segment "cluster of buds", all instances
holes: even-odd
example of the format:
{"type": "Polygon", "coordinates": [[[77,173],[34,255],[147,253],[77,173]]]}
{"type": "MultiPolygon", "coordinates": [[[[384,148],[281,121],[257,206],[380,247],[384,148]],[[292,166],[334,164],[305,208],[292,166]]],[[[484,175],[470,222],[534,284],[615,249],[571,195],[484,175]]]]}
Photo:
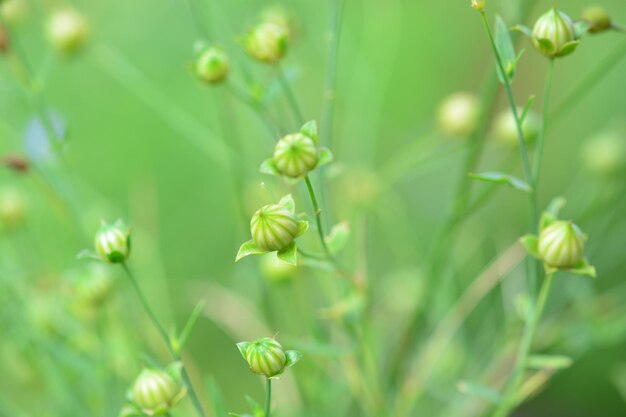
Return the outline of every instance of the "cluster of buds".
{"type": "Polygon", "coordinates": [[[470,134],[476,129],[481,110],[480,100],[474,94],[466,92],[457,92],[445,98],[440,105],[437,116],[438,125],[441,131],[447,135],[453,136],[464,137],[470,134]]]}
{"type": "Polygon", "coordinates": [[[251,57],[261,62],[269,64],[276,64],[283,58],[287,51],[289,40],[289,35],[287,29],[281,25],[269,22],[264,22],[255,26],[247,33],[243,39],[243,43],[246,51],[251,57]]]}
{"type": "Polygon", "coordinates": [[[295,213],[295,204],[291,195],[287,195],[276,204],[266,205],[256,211],[251,220],[250,225],[252,240],[242,244],[236,257],[236,261],[250,255],[257,255],[275,252],[282,261],[295,265],[297,249],[295,239],[308,231],[309,223],[298,218],[295,213]]]}
{"type": "Polygon", "coordinates": [[[558,211],[564,204],[563,199],[556,199],[542,216],[538,236],[532,235],[525,236],[520,240],[530,254],[543,262],[547,274],[551,274],[560,270],[576,274],[595,277],[595,268],[589,264],[584,255],[585,242],[587,239],[578,226],[571,221],[565,221],[557,218],[558,211]]]}
{"type": "Polygon", "coordinates": [[[317,125],[315,121],[309,121],[298,132],[289,134],[279,139],[274,149],[272,157],[264,161],[260,168],[260,172],[271,175],[280,176],[292,179],[297,179],[305,177],[310,172],[316,168],[332,162],[333,158],[332,153],[326,148],[318,148],[317,144],[318,142],[317,125]]]}
{"type": "Polygon", "coordinates": [[[120,220],[112,224],[103,223],[96,235],[94,243],[97,259],[110,263],[124,263],[130,255],[131,248],[130,229],[120,220]]]}
{"type": "Polygon", "coordinates": [[[54,48],[60,53],[64,55],[70,55],[74,54],[83,48],[87,41],[89,36],[89,24],[83,15],[72,9],[62,9],[54,12],[50,17],[47,26],[47,34],[50,41],[54,48]]]}
{"type": "Polygon", "coordinates": [[[239,342],[237,346],[241,354],[248,364],[252,372],[256,374],[261,375],[269,379],[278,377],[288,368],[292,366],[300,360],[302,356],[300,352],[292,350],[285,351],[280,343],[278,343],[274,338],[264,337],[252,342],[239,342]]]}
{"type": "Polygon", "coordinates": [[[181,373],[181,364],[177,362],[165,369],[151,368],[147,368],[143,369],[129,390],[127,396],[130,403],[123,408],[119,417],[167,415],[172,408],[186,395],[186,390],[182,382],[181,373]]]}
{"type": "MultiPolygon", "coordinates": [[[[490,136],[494,139],[506,145],[511,146],[519,145],[519,141],[516,121],[513,112],[509,109],[505,109],[496,116],[491,129],[490,136]]],[[[532,110],[528,109],[521,124],[522,130],[526,143],[530,144],[534,142],[541,128],[541,120],[538,114],[532,110]]],[[[518,116],[522,115],[524,109],[518,108],[517,111],[518,116]]]]}
{"type": "Polygon", "coordinates": [[[203,82],[209,84],[216,84],[225,80],[228,75],[230,67],[229,59],[225,52],[220,48],[213,46],[205,49],[198,57],[194,65],[194,72],[198,79],[203,82]]]}
{"type": "Polygon", "coordinates": [[[534,46],[544,55],[551,58],[563,57],[570,54],[575,51],[579,43],[573,21],[567,14],[555,8],[553,8],[538,18],[532,30],[532,38],[534,46]]]}

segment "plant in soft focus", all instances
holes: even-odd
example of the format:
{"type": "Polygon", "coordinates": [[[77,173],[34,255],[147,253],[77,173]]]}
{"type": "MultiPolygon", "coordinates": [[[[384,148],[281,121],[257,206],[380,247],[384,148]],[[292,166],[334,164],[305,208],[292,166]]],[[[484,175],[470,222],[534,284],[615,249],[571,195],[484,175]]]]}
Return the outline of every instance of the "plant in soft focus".
{"type": "Polygon", "coordinates": [[[114,224],[103,223],[100,229],[96,234],[94,245],[97,256],[103,261],[111,263],[124,263],[129,256],[131,251],[131,237],[130,228],[127,227],[122,220],[117,220],[114,224]]]}
{"type": "MultiPolygon", "coordinates": [[[[517,128],[514,113],[509,109],[505,109],[496,115],[491,128],[490,135],[492,138],[506,145],[516,146],[519,145],[517,128]]],[[[522,130],[526,143],[531,144],[535,141],[541,129],[541,117],[532,110],[528,109],[522,122],[522,130]]],[[[517,107],[517,113],[522,115],[523,109],[517,107]]]]}
{"type": "Polygon", "coordinates": [[[228,57],[223,50],[217,47],[209,47],[201,52],[194,65],[195,73],[199,80],[208,84],[214,84],[219,83],[225,80],[229,72],[230,65],[228,57]]]}
{"type": "Polygon", "coordinates": [[[247,53],[253,58],[261,62],[268,64],[276,64],[283,58],[287,51],[289,40],[289,35],[284,26],[269,22],[265,22],[257,25],[250,30],[243,38],[243,44],[247,53]]]}
{"type": "Polygon", "coordinates": [[[597,134],[587,140],[581,149],[581,158],[584,166],[589,173],[602,177],[618,177],[626,171],[626,140],[617,130],[608,130],[597,134]]]}
{"type": "Polygon", "coordinates": [[[438,115],[437,119],[439,128],[446,134],[453,136],[465,137],[474,131],[477,126],[481,110],[480,100],[474,94],[465,92],[459,92],[446,97],[439,107],[438,115]]]}
{"type": "Polygon", "coordinates": [[[12,228],[21,224],[24,220],[26,208],[26,202],[23,193],[16,188],[10,187],[6,187],[0,190],[0,224],[5,228],[12,228]]]}
{"type": "Polygon", "coordinates": [[[594,34],[603,32],[609,30],[613,28],[613,24],[611,18],[605,9],[601,7],[597,6],[592,6],[585,9],[582,14],[582,19],[588,23],[588,32],[594,34]]]}
{"type": "Polygon", "coordinates": [[[84,16],[72,9],[61,9],[52,13],[47,24],[47,34],[50,41],[56,50],[60,53],[66,55],[73,55],[84,47],[89,37],[89,25],[84,16]]]}
{"type": "Polygon", "coordinates": [[[182,382],[180,372],[180,363],[174,363],[166,369],[148,368],[144,368],[140,373],[129,390],[127,395],[130,404],[123,408],[120,417],[128,417],[136,415],[144,415],[148,416],[163,415],[169,415],[170,411],[186,394],[186,390],[182,382]]]}
{"type": "Polygon", "coordinates": [[[534,46],[543,54],[550,58],[563,57],[570,54],[575,51],[580,42],[577,38],[574,23],[570,17],[556,8],[552,8],[538,19],[535,24],[532,31],[532,38],[534,46]]]}

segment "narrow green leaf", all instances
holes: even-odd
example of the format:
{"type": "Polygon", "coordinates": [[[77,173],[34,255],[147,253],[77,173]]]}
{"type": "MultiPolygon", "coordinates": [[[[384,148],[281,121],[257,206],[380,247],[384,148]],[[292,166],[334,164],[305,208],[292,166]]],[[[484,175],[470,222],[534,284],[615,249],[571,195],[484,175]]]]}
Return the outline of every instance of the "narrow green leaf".
{"type": "Polygon", "coordinates": [[[538,259],[539,259],[538,248],[538,236],[529,234],[528,235],[522,236],[519,240],[520,242],[525,248],[530,255],[538,259]]]}
{"type": "Polygon", "coordinates": [[[461,393],[481,398],[494,404],[499,404],[501,400],[501,395],[495,390],[491,388],[475,382],[461,381],[458,385],[458,389],[461,393]]]}
{"type": "Polygon", "coordinates": [[[320,150],[318,162],[317,166],[323,166],[333,162],[334,158],[334,156],[330,150],[331,149],[325,148],[321,148],[320,150]]]}
{"type": "Polygon", "coordinates": [[[235,262],[239,261],[241,259],[250,255],[255,255],[267,253],[267,251],[258,247],[258,245],[252,240],[246,242],[241,245],[237,254],[235,262]]]}
{"type": "Polygon", "coordinates": [[[179,346],[178,348],[180,353],[184,347],[192,330],[204,307],[205,303],[202,301],[197,303],[195,307],[185,325],[178,339],[179,341],[179,346]]]}
{"type": "Polygon", "coordinates": [[[507,174],[499,172],[487,172],[479,174],[469,174],[470,178],[482,181],[488,182],[508,185],[515,189],[528,193],[532,192],[532,189],[529,184],[522,180],[507,174]]]}
{"type": "Polygon", "coordinates": [[[91,260],[98,261],[102,262],[103,261],[101,257],[99,255],[92,251],[87,249],[84,249],[77,254],[77,259],[80,260],[88,259],[91,260]]]}
{"type": "Polygon", "coordinates": [[[310,138],[316,143],[317,143],[318,139],[318,134],[317,121],[316,123],[315,119],[304,124],[299,132],[306,136],[310,138]]]}
{"type": "Polygon", "coordinates": [[[309,227],[309,222],[305,220],[298,220],[297,223],[298,228],[297,237],[301,236],[308,231],[309,227]]]}
{"type": "Polygon", "coordinates": [[[236,345],[242,356],[246,361],[247,359],[247,352],[249,348],[252,344],[251,342],[240,342],[236,344],[236,345]]]}
{"type": "Polygon", "coordinates": [[[522,34],[530,38],[533,38],[532,29],[524,25],[519,24],[521,25],[517,25],[513,26],[511,30],[522,34]]]}
{"type": "Polygon", "coordinates": [[[580,43],[580,41],[576,40],[567,43],[561,47],[561,51],[559,52],[559,56],[562,57],[566,56],[574,52],[577,48],[580,43]]]}
{"type": "Polygon", "coordinates": [[[350,230],[349,223],[344,221],[335,225],[331,228],[330,233],[326,236],[325,240],[328,247],[331,253],[335,254],[345,247],[349,239],[350,234],[350,230]]]}
{"type": "Polygon", "coordinates": [[[265,160],[264,160],[260,166],[259,168],[259,172],[263,174],[271,175],[276,176],[281,176],[280,172],[276,166],[274,161],[273,158],[269,158],[265,160]]]}
{"type": "Polygon", "coordinates": [[[282,250],[277,252],[277,255],[279,259],[293,266],[297,266],[297,247],[295,242],[292,242],[288,247],[282,250]]]}
{"type": "Polygon", "coordinates": [[[290,350],[285,352],[286,358],[286,367],[290,367],[294,365],[299,361],[301,360],[302,356],[303,356],[301,352],[293,350],[290,350]]]}
{"type": "MultiPolygon", "coordinates": [[[[511,82],[513,79],[515,74],[517,62],[517,57],[508,27],[500,15],[496,15],[495,38],[496,46],[506,74],[504,76],[511,82]]],[[[505,82],[503,76],[500,72],[499,67],[497,67],[498,71],[497,71],[501,82],[505,82]]]]}
{"type": "Polygon", "coordinates": [[[595,267],[589,264],[588,260],[586,258],[581,261],[573,268],[566,270],[567,272],[578,275],[589,276],[595,279],[597,275],[595,267]]]}
{"type": "Polygon", "coordinates": [[[527,365],[528,369],[543,370],[559,370],[567,368],[571,366],[574,361],[569,357],[561,355],[544,355],[536,354],[538,355],[533,355],[528,358],[527,365]]]}
{"type": "Polygon", "coordinates": [[[530,95],[526,103],[520,116],[520,124],[523,125],[526,117],[531,108],[533,104],[535,99],[535,95],[533,94],[534,95],[530,95]]]}

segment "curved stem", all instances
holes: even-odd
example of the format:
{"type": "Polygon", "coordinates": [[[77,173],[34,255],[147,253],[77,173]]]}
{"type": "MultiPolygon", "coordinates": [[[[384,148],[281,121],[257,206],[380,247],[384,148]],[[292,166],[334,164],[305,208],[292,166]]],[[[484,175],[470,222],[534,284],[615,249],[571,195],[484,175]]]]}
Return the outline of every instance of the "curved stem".
{"type": "Polygon", "coordinates": [[[295,96],[292,89],[280,64],[276,65],[279,81],[288,101],[295,120],[299,126],[303,125],[305,121],[295,96]]]}
{"type": "Polygon", "coordinates": [[[266,400],[265,417],[270,417],[271,405],[272,385],[272,380],[269,378],[267,378],[267,389],[266,400]]]}
{"type": "Polygon", "coordinates": [[[528,358],[531,352],[532,346],[538,323],[543,313],[552,283],[554,274],[552,273],[545,277],[534,310],[529,318],[525,328],[521,346],[517,356],[511,379],[503,398],[492,417],[507,417],[516,405],[517,393],[519,387],[523,380],[524,373],[526,369],[528,358]]]}
{"type": "Polygon", "coordinates": [[[150,318],[153,324],[166,344],[175,361],[181,362],[181,375],[190,397],[198,415],[201,417],[205,417],[205,414],[198,397],[192,385],[181,356],[173,347],[169,336],[163,325],[150,305],[146,297],[130,269],[126,263],[121,263],[122,268],[123,268],[132,284],[139,299],[144,309],[150,318]]]}

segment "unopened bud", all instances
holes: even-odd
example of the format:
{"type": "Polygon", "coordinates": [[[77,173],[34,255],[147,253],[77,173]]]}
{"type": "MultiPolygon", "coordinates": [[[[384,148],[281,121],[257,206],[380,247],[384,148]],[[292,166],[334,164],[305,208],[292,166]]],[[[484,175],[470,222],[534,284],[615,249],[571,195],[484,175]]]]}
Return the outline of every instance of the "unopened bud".
{"type": "Polygon", "coordinates": [[[63,9],[55,12],[50,16],[47,27],[48,38],[56,50],[61,53],[67,55],[73,54],[80,50],[85,44],[89,36],[89,25],[85,17],[74,10],[70,9],[63,9]]]}
{"type": "Polygon", "coordinates": [[[439,107],[438,116],[438,124],[440,129],[447,135],[464,137],[472,133],[476,129],[481,109],[479,100],[475,95],[465,92],[459,92],[446,97],[439,107]]]}
{"type": "Polygon", "coordinates": [[[590,173],[602,176],[611,176],[626,171],[626,138],[615,131],[606,131],[592,138],[586,142],[582,148],[581,156],[584,166],[590,173]]]}
{"type": "Polygon", "coordinates": [[[296,217],[285,207],[281,205],[266,205],[257,211],[251,219],[251,230],[252,238],[257,245],[262,249],[268,251],[279,251],[285,249],[292,243],[299,233],[298,225],[296,217]]]}
{"type": "Polygon", "coordinates": [[[301,133],[294,133],[281,138],[274,149],[273,158],[275,164],[280,173],[288,177],[297,178],[303,177],[316,167],[319,159],[318,151],[313,139],[308,137],[301,133]]]}
{"type": "Polygon", "coordinates": [[[0,221],[3,226],[10,228],[19,225],[24,219],[26,204],[23,196],[21,192],[14,188],[5,188],[0,191],[0,221]]]}
{"type": "Polygon", "coordinates": [[[583,234],[577,226],[571,222],[559,220],[554,222],[540,232],[538,243],[538,253],[540,258],[550,267],[567,269],[575,267],[583,258],[584,244],[585,239],[583,234]]]}
{"type": "Polygon", "coordinates": [[[483,11],[485,6],[485,0],[471,0],[471,7],[479,11],[483,11]]]}
{"type": "Polygon", "coordinates": [[[252,342],[241,342],[236,345],[243,357],[247,362],[252,372],[256,374],[263,375],[267,378],[272,378],[283,373],[286,368],[294,365],[302,357],[301,353],[294,351],[285,351],[281,345],[273,338],[264,337],[252,342]]]}
{"type": "Polygon", "coordinates": [[[578,44],[574,24],[572,20],[569,16],[553,7],[538,19],[534,26],[532,34],[535,47],[543,54],[550,58],[562,57],[574,52],[578,44]]]}
{"type": "Polygon", "coordinates": [[[266,23],[257,24],[247,35],[244,40],[244,45],[246,50],[250,56],[262,62],[271,64],[276,63],[281,60],[287,51],[288,43],[288,34],[284,27],[273,23],[266,23]]]}
{"type": "Polygon", "coordinates": [[[611,19],[606,10],[601,7],[593,6],[588,8],[584,11],[581,18],[589,24],[588,33],[598,33],[606,31],[612,28],[612,23],[611,19]]]}
{"type": "Polygon", "coordinates": [[[221,48],[214,47],[209,47],[202,52],[196,61],[195,66],[195,72],[197,77],[202,81],[209,84],[214,84],[223,81],[228,75],[230,66],[228,57],[221,48]]]}
{"type": "Polygon", "coordinates": [[[131,247],[130,236],[130,230],[122,221],[118,220],[115,224],[103,224],[97,233],[95,239],[95,246],[96,252],[102,260],[111,263],[124,263],[130,254],[131,247]]]}
{"type": "Polygon", "coordinates": [[[141,409],[144,414],[151,416],[161,414],[167,414],[172,407],[185,395],[185,391],[181,384],[169,373],[161,369],[149,368],[145,368],[140,374],[135,381],[131,390],[131,398],[134,404],[141,409]]]}

